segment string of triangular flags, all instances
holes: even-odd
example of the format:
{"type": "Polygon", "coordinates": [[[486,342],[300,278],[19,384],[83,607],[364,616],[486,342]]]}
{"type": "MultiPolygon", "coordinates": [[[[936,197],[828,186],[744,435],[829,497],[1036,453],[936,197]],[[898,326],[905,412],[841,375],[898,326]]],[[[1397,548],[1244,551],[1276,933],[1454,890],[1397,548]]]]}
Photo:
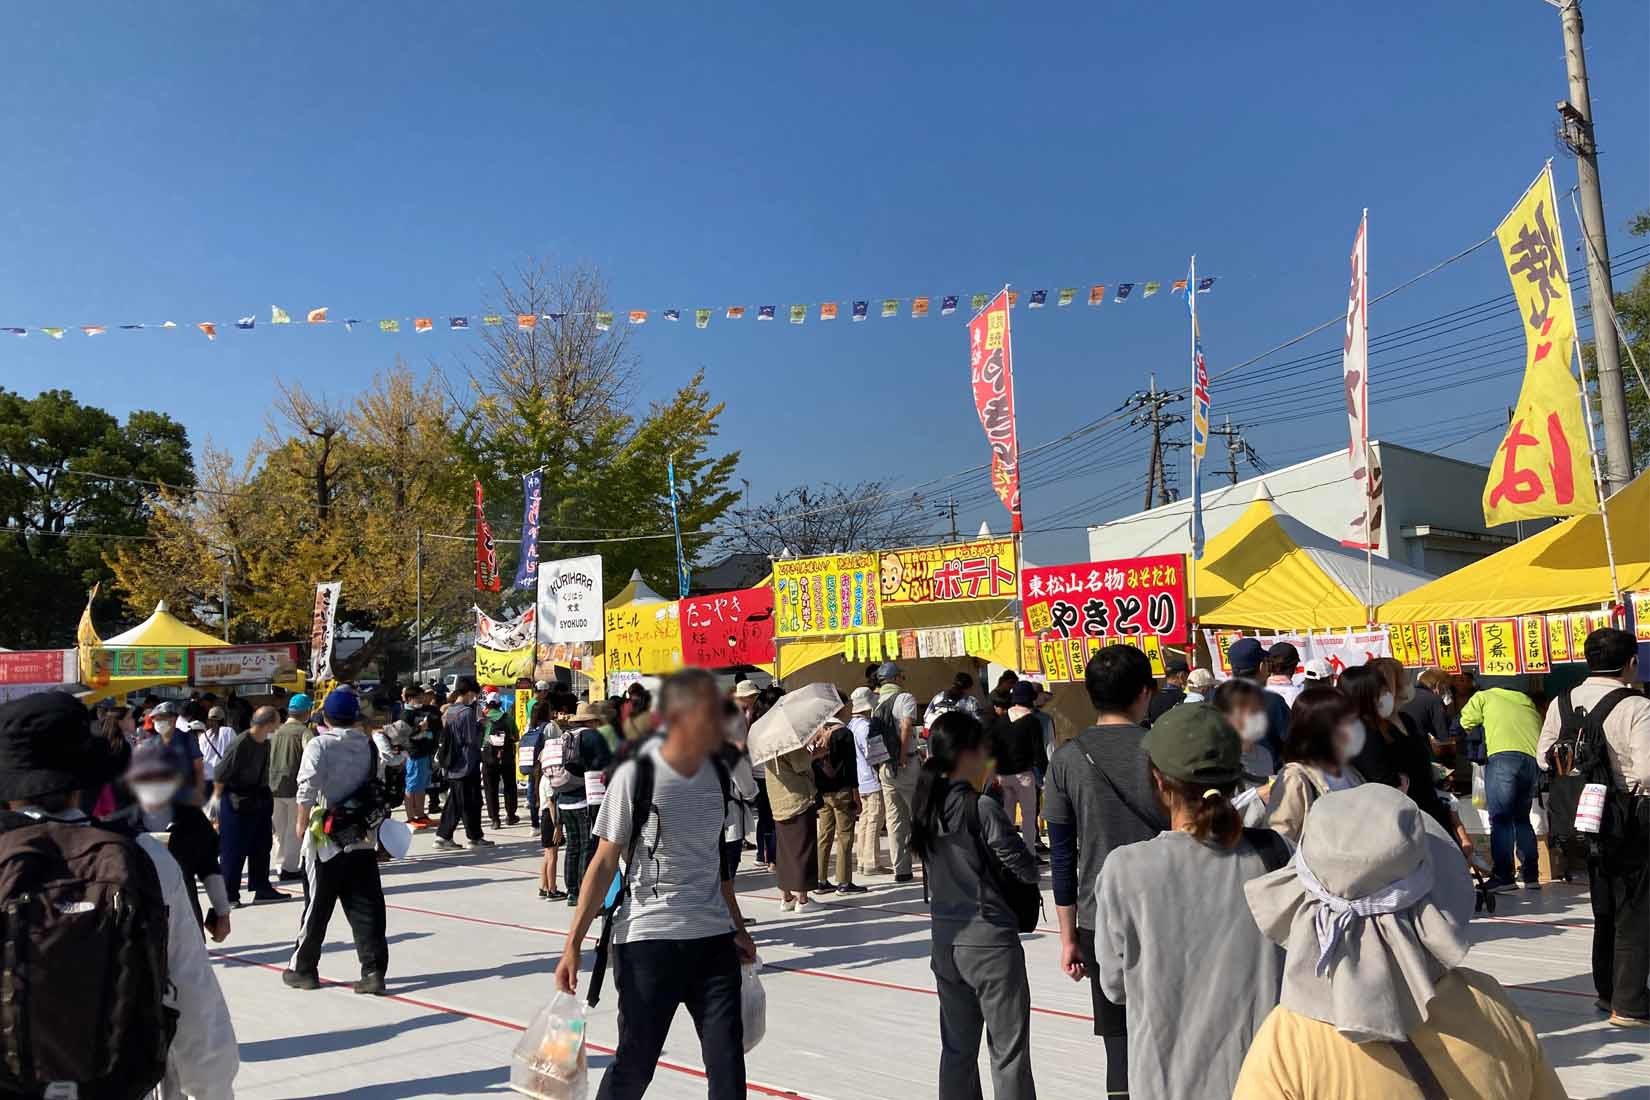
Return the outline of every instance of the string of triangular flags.
{"type": "MultiPolygon", "coordinates": [[[[963,295],[942,295],[774,305],[736,305],[713,308],[614,311],[585,311],[569,313],[482,314],[475,318],[480,325],[490,327],[513,325],[519,330],[531,331],[542,321],[556,324],[569,317],[594,317],[596,329],[605,331],[621,320],[628,325],[644,325],[655,315],[666,322],[679,323],[687,316],[697,329],[706,329],[717,312],[730,322],[753,315],[757,321],[775,321],[782,310],[791,324],[803,325],[812,313],[818,321],[832,321],[845,314],[855,322],[864,321],[874,313],[881,318],[897,318],[908,309],[908,317],[948,316],[958,311],[963,295]]],[[[464,332],[471,328],[471,315],[433,315],[365,320],[347,317],[340,322],[346,330],[374,323],[380,332],[394,334],[406,329],[419,334],[435,331],[439,319],[449,331],[464,332]]],[[[0,326],[0,334],[22,337],[34,331],[60,341],[72,330],[88,336],[106,335],[110,330],[129,331],[180,328],[171,320],[156,324],[132,323],[115,325],[93,324],[74,326],[0,326]]],[[[1134,298],[1149,299],[1162,291],[1162,281],[1114,283],[1109,301],[1120,304],[1134,298]]],[[[221,330],[254,330],[259,320],[250,314],[230,323],[203,321],[192,324],[210,340],[215,340],[221,330]]],[[[1085,293],[1082,287],[1064,287],[1053,291],[1055,308],[1071,307],[1085,293]]],[[[1097,308],[1108,301],[1108,284],[1098,283],[1086,287],[1086,305],[1097,308]]],[[[303,318],[307,325],[333,324],[328,306],[309,310],[303,318]]],[[[1039,289],[1028,292],[1025,303],[1031,310],[1049,306],[1050,290],[1039,289]]],[[[293,316],[280,306],[272,306],[268,325],[293,325],[293,316]]],[[[976,313],[989,301],[990,293],[975,293],[968,297],[969,308],[976,313]]],[[[1210,292],[1218,276],[1204,276],[1197,279],[1197,293],[1210,292]]],[[[1188,280],[1179,278],[1170,283],[1170,294],[1185,294],[1188,280]]],[[[1021,291],[1009,290],[1010,309],[1020,305],[1021,291]]]]}

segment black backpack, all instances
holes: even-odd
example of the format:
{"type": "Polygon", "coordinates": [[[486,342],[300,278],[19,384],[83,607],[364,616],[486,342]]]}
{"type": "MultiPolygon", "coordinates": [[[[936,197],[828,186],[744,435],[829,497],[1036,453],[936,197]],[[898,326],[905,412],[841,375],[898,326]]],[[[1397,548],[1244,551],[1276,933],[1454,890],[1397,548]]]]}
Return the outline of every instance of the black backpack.
{"type": "Polygon", "coordinates": [[[965,811],[968,832],[974,843],[985,874],[1008,905],[1015,918],[1018,931],[1023,934],[1034,931],[1044,908],[1039,884],[1023,882],[1007,872],[997,857],[985,843],[978,818],[979,794],[970,793],[965,811]]]}
{"type": "Polygon", "coordinates": [[[42,820],[6,812],[0,818],[0,989],[0,1096],[39,1098],[76,1095],[81,1100],[137,1100],[148,1095],[163,1078],[168,1050],[176,1031],[177,1013],[162,1002],[168,986],[168,912],[156,868],[132,836],[93,824],[42,820]]]}
{"type": "Polygon", "coordinates": [[[888,762],[898,767],[901,757],[901,742],[899,722],[893,715],[894,704],[900,696],[895,695],[882,703],[873,711],[869,719],[869,735],[881,738],[888,751],[888,762]]]}
{"type": "Polygon", "coordinates": [[[1550,834],[1558,840],[1575,835],[1574,822],[1582,791],[1589,784],[1603,784],[1607,793],[1597,841],[1603,842],[1625,830],[1626,803],[1614,789],[1614,782],[1605,745],[1604,722],[1619,703],[1637,693],[1625,686],[1608,692],[1591,710],[1575,706],[1569,693],[1560,697],[1560,731],[1557,740],[1547,753],[1549,776],[1548,806],[1550,834]]]}

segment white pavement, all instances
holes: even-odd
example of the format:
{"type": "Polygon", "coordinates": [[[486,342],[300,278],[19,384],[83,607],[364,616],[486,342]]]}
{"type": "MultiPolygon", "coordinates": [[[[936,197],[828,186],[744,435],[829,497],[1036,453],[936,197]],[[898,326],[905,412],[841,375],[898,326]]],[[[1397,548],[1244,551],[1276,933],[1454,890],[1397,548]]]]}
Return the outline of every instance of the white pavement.
{"type": "MultiPolygon", "coordinates": [[[[547,999],[572,910],[536,898],[537,840],[523,825],[494,834],[496,849],[433,854],[429,833],[416,837],[412,857],[384,866],[390,949],[389,998],[356,997],[346,985],[359,975],[343,912],[335,913],[320,973],[342,985],[306,993],[287,989],[279,980],[298,920],[299,902],[259,905],[235,912],[232,938],[212,949],[241,1043],[240,1097],[375,1100],[508,1095],[508,1058],[520,1031],[547,999]]],[[[748,1058],[751,1095],[836,1100],[925,1100],[935,1095],[939,1043],[937,1009],[928,962],[928,925],[918,885],[895,887],[888,878],[869,878],[870,894],[826,901],[813,914],[781,914],[771,876],[750,870],[749,852],[737,883],[764,962],[768,1009],[767,1038],[748,1058]]],[[[1560,887],[1503,897],[1496,917],[1478,920],[1468,965],[1495,975],[1536,1023],[1571,1097],[1644,1098],[1650,1095],[1650,1045],[1644,1034],[1611,1030],[1594,1008],[1588,968],[1591,918],[1582,889],[1560,887]]],[[[1024,939],[1032,988],[1034,1068],[1043,1100],[1089,1100],[1101,1093],[1103,1053],[1092,1033],[1088,989],[1060,973],[1051,899],[1044,930],[1024,939]]],[[[649,1096],[674,1100],[705,1096],[698,1042],[685,1012],[679,1014],[649,1096]]],[[[591,1096],[616,1038],[615,998],[610,986],[591,1022],[591,1096]]]]}

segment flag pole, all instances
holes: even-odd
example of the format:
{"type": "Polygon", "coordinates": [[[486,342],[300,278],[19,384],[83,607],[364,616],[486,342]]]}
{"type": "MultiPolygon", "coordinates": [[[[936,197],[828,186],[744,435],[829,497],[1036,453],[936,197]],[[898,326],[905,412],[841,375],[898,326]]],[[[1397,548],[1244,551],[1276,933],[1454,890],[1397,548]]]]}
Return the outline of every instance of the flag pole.
{"type": "Polygon", "coordinates": [[[1188,612],[1188,654],[1192,665],[1196,665],[1198,632],[1197,597],[1197,565],[1201,555],[1201,457],[1196,443],[1197,419],[1199,396],[1196,391],[1198,383],[1197,354],[1198,333],[1195,316],[1195,295],[1196,291],[1195,258],[1194,254],[1190,257],[1186,291],[1190,310],[1189,337],[1189,355],[1192,368],[1193,402],[1191,462],[1191,482],[1193,515],[1189,532],[1190,552],[1187,556],[1188,612]]]}
{"type": "Polygon", "coordinates": [[[1374,534],[1371,528],[1372,520],[1375,469],[1372,449],[1369,439],[1369,399],[1368,314],[1367,258],[1368,240],[1367,224],[1368,210],[1364,207],[1361,222],[1362,250],[1360,256],[1360,293],[1363,299],[1359,312],[1361,328],[1360,341],[1363,348],[1363,376],[1362,418],[1364,427],[1365,507],[1364,540],[1366,552],[1366,630],[1375,626],[1375,598],[1373,588],[1373,558],[1374,534]]]}
{"type": "Polygon", "coordinates": [[[1618,579],[1607,505],[1607,488],[1603,482],[1594,422],[1589,394],[1584,360],[1580,353],[1580,341],[1572,341],[1572,347],[1580,378],[1580,394],[1588,433],[1589,449],[1596,492],[1599,502],[1599,510],[1610,575],[1611,598],[1612,604],[1621,604],[1621,590],[1618,579]]]}

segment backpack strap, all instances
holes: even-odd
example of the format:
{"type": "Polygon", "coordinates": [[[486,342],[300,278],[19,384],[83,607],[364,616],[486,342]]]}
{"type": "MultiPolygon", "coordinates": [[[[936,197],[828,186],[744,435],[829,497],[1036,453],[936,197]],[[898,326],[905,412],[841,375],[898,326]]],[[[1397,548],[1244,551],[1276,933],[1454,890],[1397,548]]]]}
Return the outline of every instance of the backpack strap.
{"type": "Polygon", "coordinates": [[[1419,1088],[1424,1100],[1448,1100],[1449,1094],[1412,1041],[1406,1038],[1391,1044],[1407,1072],[1419,1088]]]}
{"type": "Polygon", "coordinates": [[[1245,827],[1241,833],[1262,859],[1268,873],[1278,870],[1287,865],[1293,855],[1288,843],[1283,837],[1271,829],[1245,827]]]}
{"type": "Polygon", "coordinates": [[[1618,704],[1637,694],[1632,688],[1624,686],[1615,689],[1602,698],[1594,708],[1586,714],[1586,722],[1590,726],[1595,724],[1602,738],[1603,733],[1603,724],[1618,704]]]}
{"type": "Polygon", "coordinates": [[[655,776],[652,760],[639,752],[633,757],[635,780],[632,798],[631,827],[625,850],[625,861],[619,889],[612,904],[602,909],[603,927],[598,942],[590,980],[587,1004],[592,1007],[598,1005],[608,963],[617,910],[630,890],[637,849],[651,810],[655,776]]]}

